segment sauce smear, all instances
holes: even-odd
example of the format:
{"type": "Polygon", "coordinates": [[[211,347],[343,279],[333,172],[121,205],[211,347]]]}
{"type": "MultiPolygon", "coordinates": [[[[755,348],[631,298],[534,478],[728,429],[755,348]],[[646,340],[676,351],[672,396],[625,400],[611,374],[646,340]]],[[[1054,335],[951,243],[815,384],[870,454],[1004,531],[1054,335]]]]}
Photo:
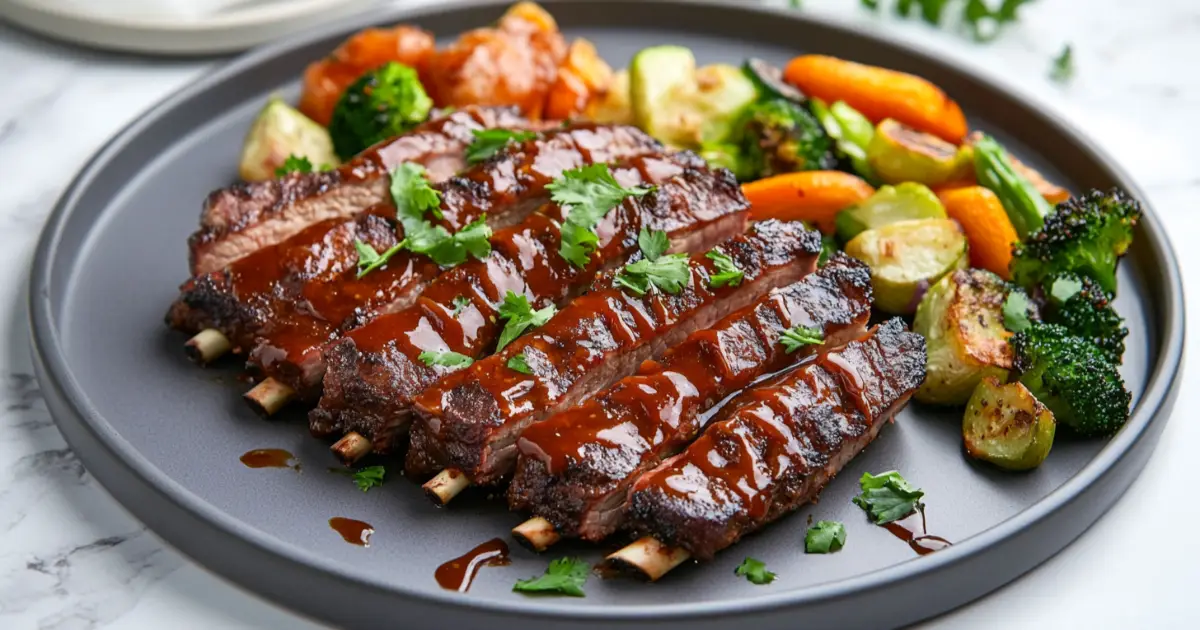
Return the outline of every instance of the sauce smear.
{"type": "Polygon", "coordinates": [[[459,592],[467,592],[481,567],[486,566],[502,566],[510,564],[509,551],[507,543],[499,538],[495,538],[481,544],[465,554],[449,561],[438,567],[435,572],[435,578],[441,587],[448,590],[455,590],[459,592]]]}
{"type": "Polygon", "coordinates": [[[239,460],[246,466],[250,468],[292,468],[296,470],[300,470],[300,465],[295,456],[285,449],[255,449],[244,453],[239,460]]]}
{"type": "Polygon", "coordinates": [[[369,539],[375,530],[371,525],[363,521],[341,517],[333,517],[328,521],[331,528],[339,533],[346,542],[356,545],[365,547],[369,547],[369,539]]]}
{"type": "Polygon", "coordinates": [[[919,555],[926,555],[950,547],[952,543],[941,537],[928,534],[924,506],[920,505],[918,511],[905,518],[882,526],[897,537],[904,541],[919,555]],[[918,516],[920,524],[920,530],[916,528],[918,516]]]}

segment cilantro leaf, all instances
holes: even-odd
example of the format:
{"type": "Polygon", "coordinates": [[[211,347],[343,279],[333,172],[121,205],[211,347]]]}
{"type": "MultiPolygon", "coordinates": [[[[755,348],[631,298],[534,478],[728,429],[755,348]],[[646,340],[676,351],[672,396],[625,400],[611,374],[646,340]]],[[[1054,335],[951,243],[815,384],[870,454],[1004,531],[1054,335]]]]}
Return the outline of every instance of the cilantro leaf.
{"type": "Polygon", "coordinates": [[[567,557],[552,561],[542,576],[517,581],[512,590],[519,592],[540,592],[547,593],[551,592],[578,597],[584,597],[583,585],[587,582],[590,565],[580,559],[567,557]]]}
{"type": "Polygon", "coordinates": [[[431,211],[436,218],[441,219],[442,215],[440,209],[441,193],[430,185],[425,168],[418,164],[407,162],[401,164],[391,171],[390,193],[397,209],[397,217],[408,231],[410,222],[425,222],[425,212],[431,211]]]}
{"type": "Polygon", "coordinates": [[[532,371],[528,364],[524,352],[515,355],[508,360],[506,364],[509,368],[517,372],[528,375],[532,375],[532,371]]]}
{"type": "Polygon", "coordinates": [[[860,479],[861,494],[851,499],[854,503],[866,511],[871,521],[880,526],[903,518],[913,513],[920,505],[920,500],[924,495],[923,491],[912,487],[897,471],[888,471],[876,476],[865,472],[860,479]]]}
{"type": "Polygon", "coordinates": [[[1055,57],[1050,74],[1050,78],[1055,81],[1061,83],[1066,83],[1074,76],[1074,67],[1072,46],[1067,43],[1057,57],[1055,57]]]}
{"type": "Polygon", "coordinates": [[[740,270],[729,256],[715,249],[706,252],[706,257],[714,262],[717,272],[709,278],[709,286],[712,288],[719,288],[727,285],[732,286],[738,286],[744,277],[744,273],[740,270]]]}
{"type": "Polygon", "coordinates": [[[690,282],[691,274],[687,255],[682,253],[662,256],[655,260],[643,259],[627,265],[620,270],[614,278],[615,284],[638,296],[644,296],[652,287],[670,294],[678,294],[690,282]]]}
{"type": "Polygon", "coordinates": [[[523,143],[534,138],[537,134],[527,131],[500,129],[484,129],[482,130],[473,130],[474,142],[467,148],[465,156],[468,164],[475,164],[486,160],[502,150],[511,142],[523,143]]]}
{"type": "Polygon", "coordinates": [[[386,472],[385,467],[381,465],[360,468],[352,474],[354,482],[361,491],[366,492],[373,487],[383,485],[384,479],[386,472]]]}
{"type": "Polygon", "coordinates": [[[498,316],[507,321],[498,341],[496,351],[498,352],[531,327],[535,328],[545,324],[558,311],[553,304],[539,310],[534,310],[525,296],[516,294],[510,290],[506,294],[503,302],[498,309],[498,316]]]}
{"type": "Polygon", "coordinates": [[[807,345],[823,345],[824,341],[823,335],[823,331],[818,328],[798,325],[794,327],[786,330],[781,334],[780,341],[784,347],[786,352],[790,354],[807,345]]]}
{"type": "Polygon", "coordinates": [[[770,584],[776,578],[776,574],[767,570],[763,562],[751,557],[746,557],[740,565],[735,570],[735,575],[746,577],[748,581],[758,585],[770,584]]]}
{"type": "Polygon", "coordinates": [[[275,177],[282,177],[290,173],[309,173],[313,172],[313,166],[310,160],[306,157],[293,154],[289,154],[281,166],[275,169],[275,177]]]}
{"type": "Polygon", "coordinates": [[[1050,295],[1054,302],[1058,304],[1063,304],[1082,290],[1083,286],[1082,282],[1077,279],[1069,277],[1060,277],[1055,279],[1050,288],[1050,295]]]}
{"type": "Polygon", "coordinates": [[[653,262],[666,253],[670,246],[670,241],[665,231],[658,230],[652,231],[642,228],[639,233],[638,240],[639,248],[645,257],[653,262]]]}
{"type": "Polygon", "coordinates": [[[466,368],[471,365],[474,361],[471,357],[452,351],[424,351],[419,354],[418,358],[426,365],[431,367],[436,365],[456,369],[466,368]]]}
{"type": "Polygon", "coordinates": [[[403,248],[403,243],[399,243],[391,247],[382,254],[378,253],[372,246],[356,238],[354,243],[358,256],[356,277],[361,278],[372,271],[386,264],[389,259],[403,248]]]}
{"type": "Polygon", "coordinates": [[[1002,306],[1002,312],[1004,327],[1011,332],[1021,332],[1029,328],[1031,324],[1029,313],[1030,304],[1028,298],[1024,292],[1018,289],[1013,289],[1009,293],[1002,306]]]}
{"type": "Polygon", "coordinates": [[[430,185],[424,167],[411,163],[403,163],[392,171],[390,192],[397,209],[397,217],[404,229],[404,239],[401,244],[403,249],[427,256],[443,267],[455,266],[465,261],[469,255],[481,259],[490,253],[491,229],[486,225],[486,214],[452,235],[444,226],[432,224],[426,217],[427,212],[439,219],[443,218],[441,210],[441,193],[430,185]]]}
{"type": "Polygon", "coordinates": [[[471,304],[470,299],[463,295],[458,295],[453,298],[452,303],[453,308],[452,312],[452,316],[456,318],[462,311],[464,309],[471,304]]]}
{"type": "Polygon", "coordinates": [[[846,531],[844,526],[841,522],[823,520],[816,523],[807,530],[805,538],[805,553],[820,554],[830,553],[839,550],[844,546],[846,539],[846,531]]]}
{"type": "Polygon", "coordinates": [[[579,267],[586,266],[589,255],[598,247],[598,237],[594,231],[595,225],[612,209],[628,196],[646,196],[653,188],[641,187],[624,188],[613,177],[607,164],[595,164],[567,171],[545,187],[550,191],[552,200],[568,212],[561,228],[560,256],[579,267]]]}

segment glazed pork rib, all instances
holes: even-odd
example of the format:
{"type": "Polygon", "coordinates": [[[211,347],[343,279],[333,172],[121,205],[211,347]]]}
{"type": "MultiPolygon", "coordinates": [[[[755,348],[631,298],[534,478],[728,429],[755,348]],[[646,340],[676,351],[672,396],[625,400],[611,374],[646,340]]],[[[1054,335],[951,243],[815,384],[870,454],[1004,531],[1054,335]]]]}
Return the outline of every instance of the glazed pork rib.
{"type": "Polygon", "coordinates": [[[637,374],[625,378],[579,406],[571,408],[525,430],[518,441],[520,457],[508,494],[510,507],[537,515],[513,533],[529,546],[539,551],[563,536],[599,541],[613,533],[620,525],[629,488],[636,478],[689,444],[701,430],[709,412],[723,400],[764,377],[784,369],[825,348],[837,347],[863,335],[872,309],[869,269],[854,259],[838,254],[827,265],[799,282],[775,290],[705,330],[698,331],[637,374]],[[789,354],[780,342],[783,331],[798,326],[822,330],[824,343],[804,346],[789,354]]]}
{"type": "Polygon", "coordinates": [[[311,224],[328,219],[349,217],[387,199],[390,171],[401,163],[412,162],[424,165],[433,181],[443,181],[465,166],[465,148],[474,141],[473,131],[491,128],[524,128],[530,124],[511,108],[466,107],[418,126],[412,131],[369,148],[339,168],[325,172],[293,173],[271,181],[239,183],[210,193],[204,204],[198,231],[189,237],[190,271],[195,276],[220,270],[231,262],[263,247],[277,243],[299,232],[311,224]]]}
{"type": "MultiPolygon", "coordinates": [[[[181,295],[167,315],[168,324],[192,333],[211,327],[225,334],[235,347],[253,351],[251,363],[306,397],[319,385],[321,374],[316,348],[350,328],[362,325],[378,314],[406,307],[440,270],[425,257],[399,251],[386,266],[357,279],[355,237],[383,252],[404,238],[392,204],[377,204],[361,216],[325,220],[276,245],[265,247],[214,272],[193,278],[181,288],[181,295]]],[[[584,124],[550,131],[524,143],[511,145],[490,159],[436,187],[442,196],[440,225],[453,232],[484,216],[494,229],[514,224],[547,200],[545,185],[566,170],[589,164],[659,154],[662,145],[634,127],[584,124]]]]}
{"type": "Polygon", "coordinates": [[[624,262],[637,248],[637,235],[642,228],[666,231],[677,249],[705,249],[745,228],[747,203],[732,174],[725,170],[710,171],[700,157],[686,152],[658,160],[647,159],[636,169],[613,174],[623,186],[634,172],[642,182],[659,184],[656,191],[638,198],[627,198],[606,214],[595,229],[600,241],[586,268],[574,267],[559,254],[563,208],[554,205],[529,217],[523,225],[495,235],[492,254],[484,261],[472,261],[441,275],[409,309],[381,316],[325,348],[326,370],[320,404],[310,415],[310,428],[316,436],[346,435],[333,449],[343,459],[355,460],[372,447],[381,454],[393,450],[408,426],[411,397],[451,371],[448,367],[428,366],[418,358],[422,351],[452,351],[474,358],[490,353],[504,324],[496,315],[507,291],[524,295],[535,309],[566,302],[589,286],[598,271],[624,262]]]}
{"type": "MultiPolygon", "coordinates": [[[[493,485],[512,471],[517,457],[516,439],[524,429],[587,398],[617,380],[636,371],[642,362],[657,356],[698,329],[706,328],[729,312],[743,307],[773,289],[791,283],[815,270],[820,250],[820,236],[800,223],[766,221],[718,246],[745,275],[740,283],[710,286],[716,264],[701,250],[688,258],[690,281],[676,296],[655,290],[638,297],[614,281],[615,271],[600,279],[597,289],[575,300],[543,326],[515,340],[501,352],[453,374],[413,399],[419,420],[414,423],[405,471],[414,476],[445,470],[452,480],[462,473],[475,485],[493,485]],[[506,367],[508,360],[521,354],[530,371],[529,375],[506,367]]],[[[426,487],[437,501],[445,502],[451,496],[438,490],[446,485],[437,479],[426,487]]]]}
{"type": "Polygon", "coordinates": [[[686,450],[637,479],[628,505],[630,530],[647,537],[609,556],[608,565],[634,567],[654,579],[684,556],[707,560],[746,535],[814,499],[827,482],[876,437],[882,426],[902,408],[925,377],[925,341],[920,335],[909,332],[898,317],[882,324],[864,338],[819,355],[817,359],[739,396],[723,419],[710,425],[686,450]],[[661,545],[683,551],[643,557],[638,552],[661,545]]]}

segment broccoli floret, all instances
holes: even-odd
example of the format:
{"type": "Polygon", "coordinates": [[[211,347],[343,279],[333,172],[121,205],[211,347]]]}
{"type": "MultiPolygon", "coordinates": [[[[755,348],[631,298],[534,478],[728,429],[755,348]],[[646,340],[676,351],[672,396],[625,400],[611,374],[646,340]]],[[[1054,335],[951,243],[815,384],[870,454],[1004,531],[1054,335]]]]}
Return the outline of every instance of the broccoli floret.
{"type": "Polygon", "coordinates": [[[1107,354],[1113,363],[1121,363],[1128,329],[1123,325],[1123,320],[1112,307],[1110,294],[1105,293],[1092,279],[1071,275],[1064,275],[1054,279],[1047,289],[1048,297],[1047,321],[1062,325],[1074,335],[1090,341],[1107,354]]]}
{"type": "Polygon", "coordinates": [[[1020,375],[1019,380],[1044,404],[1049,407],[1058,421],[1085,435],[1107,435],[1119,430],[1128,417],[1131,398],[1116,367],[1107,354],[1086,340],[1072,335],[1067,328],[1056,324],[1034,323],[1027,329],[1014,335],[1010,341],[1014,356],[1014,367],[1020,375]]]}
{"type": "Polygon", "coordinates": [[[744,114],[740,141],[742,170],[756,177],[765,177],[795,171],[834,169],[838,163],[834,150],[835,144],[815,117],[802,106],[784,99],[773,99],[751,105],[744,114]]]}
{"type": "Polygon", "coordinates": [[[380,141],[402,134],[426,119],[434,103],[425,91],[416,71],[410,67],[394,62],[390,62],[362,75],[344,91],[335,107],[328,127],[336,153],[344,160],[348,159],[380,141]]]}
{"type": "Polygon", "coordinates": [[[1073,273],[1094,279],[1104,291],[1111,294],[1116,292],[1116,270],[1119,259],[1127,250],[1133,238],[1133,229],[1142,213],[1140,204],[1119,191],[1114,190],[1106,194],[1098,191],[1060,203],[1054,212],[1047,217],[1043,226],[1014,248],[1010,271],[1014,281],[1026,288],[1042,284],[1048,279],[1064,273],[1073,273]]]}

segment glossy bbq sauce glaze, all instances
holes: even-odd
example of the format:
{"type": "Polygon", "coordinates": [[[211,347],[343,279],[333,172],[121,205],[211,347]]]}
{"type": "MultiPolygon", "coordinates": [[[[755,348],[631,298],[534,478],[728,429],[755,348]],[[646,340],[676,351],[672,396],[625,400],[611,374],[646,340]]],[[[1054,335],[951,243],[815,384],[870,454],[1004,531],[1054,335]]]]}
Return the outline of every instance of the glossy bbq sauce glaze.
{"type": "Polygon", "coordinates": [[[916,512],[903,519],[882,525],[896,537],[904,541],[919,555],[925,555],[950,547],[952,543],[941,537],[928,534],[925,512],[925,507],[922,503],[916,512]],[[918,520],[920,528],[917,530],[918,520]]]}
{"type": "Polygon", "coordinates": [[[369,547],[369,539],[375,530],[370,524],[363,521],[342,517],[332,517],[328,522],[330,527],[341,535],[344,540],[348,543],[364,547],[369,547]]]}
{"type": "Polygon", "coordinates": [[[467,593],[481,566],[504,566],[510,564],[509,549],[507,543],[499,538],[495,538],[479,545],[465,554],[440,565],[436,570],[434,576],[440,586],[444,589],[467,593]]]}
{"type": "Polygon", "coordinates": [[[256,469],[261,468],[290,468],[300,471],[300,464],[296,457],[287,450],[279,449],[255,449],[245,452],[239,459],[247,467],[256,469]]]}

